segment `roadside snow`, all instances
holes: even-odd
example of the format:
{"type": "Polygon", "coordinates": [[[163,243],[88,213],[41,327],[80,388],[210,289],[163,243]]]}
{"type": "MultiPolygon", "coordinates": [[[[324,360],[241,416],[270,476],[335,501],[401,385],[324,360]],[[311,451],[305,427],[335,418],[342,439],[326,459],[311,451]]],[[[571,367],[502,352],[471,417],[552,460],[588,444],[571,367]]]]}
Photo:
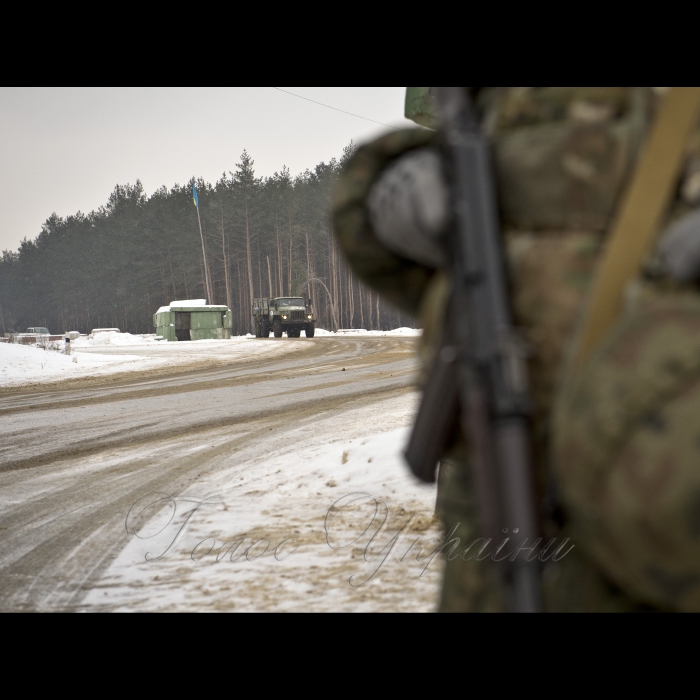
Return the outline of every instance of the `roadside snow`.
{"type": "MultiPolygon", "coordinates": [[[[81,337],[71,343],[74,348],[89,347],[114,346],[147,345],[157,343],[167,343],[163,340],[156,340],[156,335],[133,335],[128,333],[102,332],[92,337],[81,337]]],[[[316,329],[315,334],[320,337],[345,337],[349,336],[378,337],[388,337],[401,336],[414,337],[422,335],[422,330],[403,327],[389,331],[368,331],[364,329],[341,329],[337,332],[333,332],[322,329],[316,329]]],[[[256,338],[251,334],[234,337],[231,341],[237,341],[256,338]]],[[[197,341],[198,344],[209,341],[197,341]]]]}
{"type": "Polygon", "coordinates": [[[132,362],[141,358],[127,355],[114,356],[104,355],[85,355],[78,353],[69,356],[59,352],[46,350],[33,346],[14,344],[0,344],[0,386],[4,386],[48,380],[58,380],[96,370],[132,362]]]}
{"type": "MultiPolygon", "coordinates": [[[[301,350],[302,345],[294,343],[273,343],[255,338],[250,334],[235,337],[229,340],[205,340],[194,343],[171,343],[156,339],[156,335],[134,335],[127,333],[103,332],[91,337],[80,337],[71,343],[72,355],[63,355],[64,343],[57,343],[58,351],[44,350],[35,346],[6,343],[0,343],[0,388],[25,384],[60,381],[69,378],[81,378],[126,372],[150,370],[168,366],[193,365],[204,362],[237,358],[245,359],[265,354],[281,355],[301,350]],[[114,348],[119,354],[103,354],[100,349],[114,348]],[[123,354],[122,348],[134,348],[134,354],[123,354]]],[[[361,337],[421,336],[421,329],[400,328],[390,331],[369,331],[362,329],[350,329],[332,332],[317,328],[316,335],[320,337],[361,337]]]]}
{"type": "Polygon", "coordinates": [[[324,418],[301,422],[269,449],[239,447],[241,434],[219,430],[173,445],[169,453],[199,463],[204,473],[181,494],[144,496],[125,517],[129,541],[84,602],[84,609],[132,610],[341,611],[434,611],[442,568],[440,527],[434,517],[435,489],[418,483],[409,473],[402,456],[419,397],[413,393],[324,418]]]}
{"type": "Polygon", "coordinates": [[[151,344],[157,342],[163,342],[162,340],[156,341],[156,335],[133,335],[129,333],[111,332],[101,332],[94,335],[94,337],[80,337],[71,343],[72,348],[89,347],[112,346],[123,346],[151,344]]]}
{"type": "Polygon", "coordinates": [[[315,336],[330,336],[341,337],[361,335],[367,337],[380,337],[405,336],[414,337],[422,335],[422,330],[404,327],[388,331],[370,331],[363,329],[340,329],[336,332],[332,332],[322,329],[316,329],[315,336]]]}
{"type": "Polygon", "coordinates": [[[155,340],[155,336],[139,336],[126,333],[106,332],[98,334],[93,338],[80,338],[71,344],[72,352],[70,356],[63,354],[64,343],[57,343],[58,351],[44,350],[35,346],[5,343],[0,343],[0,388],[59,381],[71,378],[83,378],[138,371],[148,371],[168,367],[186,366],[192,368],[206,364],[251,359],[268,354],[277,356],[300,351],[303,345],[295,343],[272,343],[247,336],[236,337],[230,340],[206,340],[193,343],[170,343],[155,340]],[[100,350],[111,346],[116,354],[105,354],[100,350]],[[133,354],[125,354],[122,348],[133,348],[133,354]]]}

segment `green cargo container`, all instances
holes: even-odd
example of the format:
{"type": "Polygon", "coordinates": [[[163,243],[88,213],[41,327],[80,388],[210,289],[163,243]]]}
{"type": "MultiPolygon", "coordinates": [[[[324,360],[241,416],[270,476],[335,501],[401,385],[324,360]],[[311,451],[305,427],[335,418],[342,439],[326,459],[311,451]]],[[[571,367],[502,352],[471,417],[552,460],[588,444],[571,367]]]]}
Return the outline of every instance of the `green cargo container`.
{"type": "Polygon", "coordinates": [[[170,306],[160,308],[153,318],[156,333],[166,340],[175,342],[217,339],[230,339],[232,332],[232,312],[225,306],[207,305],[202,301],[172,302],[170,306]]]}

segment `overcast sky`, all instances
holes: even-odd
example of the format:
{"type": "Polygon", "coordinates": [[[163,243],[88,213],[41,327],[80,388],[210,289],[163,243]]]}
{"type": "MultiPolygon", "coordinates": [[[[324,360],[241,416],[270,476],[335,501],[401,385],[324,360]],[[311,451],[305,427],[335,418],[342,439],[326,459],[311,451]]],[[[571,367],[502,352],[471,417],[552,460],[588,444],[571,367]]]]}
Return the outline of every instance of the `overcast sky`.
{"type": "MultiPolygon", "coordinates": [[[[293,175],[339,155],[350,140],[360,143],[388,130],[383,126],[329,109],[267,87],[176,88],[108,88],[9,88],[0,88],[0,249],[16,250],[22,238],[36,238],[44,221],[54,212],[62,216],[91,211],[104,204],[116,184],[134,183],[139,178],[149,196],[162,185],[185,184],[193,175],[214,183],[225,172],[233,170],[244,147],[253,156],[257,175],[270,175],[287,165],[293,175]]],[[[281,87],[285,90],[367,118],[395,126],[410,125],[403,117],[405,87],[281,87]]]]}

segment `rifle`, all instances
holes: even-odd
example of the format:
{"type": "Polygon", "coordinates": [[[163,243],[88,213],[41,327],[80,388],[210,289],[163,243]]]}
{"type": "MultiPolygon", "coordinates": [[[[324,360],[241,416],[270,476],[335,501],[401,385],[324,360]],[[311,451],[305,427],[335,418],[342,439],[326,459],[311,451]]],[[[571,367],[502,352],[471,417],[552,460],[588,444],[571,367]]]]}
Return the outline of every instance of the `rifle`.
{"type": "MultiPolygon", "coordinates": [[[[509,302],[493,175],[488,144],[482,133],[465,87],[434,88],[439,109],[446,171],[451,190],[453,267],[451,271],[453,291],[440,348],[436,354],[405,457],[416,477],[434,484],[438,461],[443,456],[457,413],[470,450],[470,460],[483,536],[499,542],[504,528],[519,529],[519,537],[534,545],[537,531],[530,463],[529,415],[531,411],[522,346],[513,327],[509,302]]],[[[528,562],[524,552],[513,561],[499,563],[496,570],[509,592],[509,604],[512,611],[535,612],[541,610],[537,562],[528,562]]]]}

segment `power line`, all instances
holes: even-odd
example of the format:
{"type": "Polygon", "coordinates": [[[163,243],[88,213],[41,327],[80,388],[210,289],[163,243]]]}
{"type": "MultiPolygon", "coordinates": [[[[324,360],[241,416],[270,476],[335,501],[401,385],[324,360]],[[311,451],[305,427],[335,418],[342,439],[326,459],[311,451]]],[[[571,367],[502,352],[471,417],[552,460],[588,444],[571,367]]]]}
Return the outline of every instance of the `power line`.
{"type": "Polygon", "coordinates": [[[336,111],[358,118],[371,122],[385,126],[394,130],[399,130],[398,128],[384,123],[342,110],[310,99],[282,89],[277,87],[271,88],[282,92],[327,108],[336,111]]]}

